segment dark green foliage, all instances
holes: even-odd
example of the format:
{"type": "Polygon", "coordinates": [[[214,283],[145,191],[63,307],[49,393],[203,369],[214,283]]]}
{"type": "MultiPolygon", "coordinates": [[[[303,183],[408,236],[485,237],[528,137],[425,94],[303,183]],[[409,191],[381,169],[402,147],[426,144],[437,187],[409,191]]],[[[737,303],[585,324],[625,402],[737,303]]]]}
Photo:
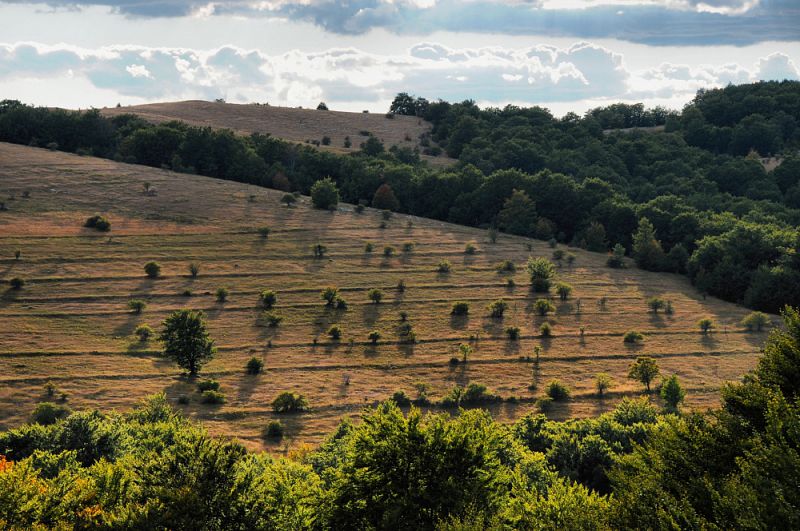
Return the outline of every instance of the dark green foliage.
{"type": "Polygon", "coordinates": [[[660,395],[670,410],[677,410],[678,406],[683,402],[686,394],[680,384],[676,375],[672,375],[664,380],[661,385],[660,395]]]}
{"type": "Polygon", "coordinates": [[[260,301],[263,307],[267,309],[271,309],[277,302],[277,293],[272,290],[262,290],[259,295],[260,301]]]}
{"type": "Polygon", "coordinates": [[[469,303],[460,301],[453,303],[451,311],[451,315],[457,316],[461,316],[469,314],[469,303]]]}
{"type": "Polygon", "coordinates": [[[293,194],[289,193],[282,195],[281,202],[283,203],[288,207],[286,208],[291,208],[298,200],[296,196],[293,194]]]}
{"type": "Polygon", "coordinates": [[[160,277],[161,267],[157,262],[151,261],[144,264],[144,271],[148,277],[154,279],[160,277]]]}
{"type": "Polygon", "coordinates": [[[502,318],[504,314],[508,307],[508,303],[506,303],[503,299],[499,299],[494,301],[487,306],[487,308],[490,317],[495,318],[502,318]]]}
{"type": "Polygon", "coordinates": [[[209,390],[216,391],[220,389],[220,384],[217,380],[211,379],[201,380],[201,381],[197,382],[197,388],[198,392],[204,392],[209,390]]]}
{"type": "Polygon", "coordinates": [[[305,398],[300,394],[289,392],[282,392],[271,403],[273,410],[277,413],[290,413],[306,411],[308,408],[308,404],[305,398]]]}
{"type": "Polygon", "coordinates": [[[531,289],[536,292],[545,292],[549,291],[552,281],[555,276],[555,266],[548,260],[544,258],[528,259],[526,268],[530,276],[531,284],[531,289]]]}
{"type": "Polygon", "coordinates": [[[66,406],[53,403],[54,402],[39,402],[36,406],[31,416],[31,421],[37,424],[46,425],[50,425],[65,417],[70,413],[70,409],[66,406]]]}
{"type": "Polygon", "coordinates": [[[537,299],[534,303],[534,307],[537,312],[540,316],[544,316],[551,312],[556,311],[556,307],[547,299],[537,299]]]}
{"type": "Polygon", "coordinates": [[[150,326],[146,325],[140,325],[135,329],[134,333],[138,338],[140,342],[145,342],[155,335],[155,331],[150,326]]]}
{"type": "Polygon", "coordinates": [[[316,208],[328,210],[337,206],[339,201],[339,192],[335,182],[329,177],[315,182],[313,186],[310,188],[310,192],[312,203],[316,208]]]}
{"type": "Polygon", "coordinates": [[[371,301],[376,304],[380,303],[383,297],[383,292],[379,289],[375,288],[368,290],[368,296],[371,301]]]}
{"type": "Polygon", "coordinates": [[[103,216],[99,215],[95,215],[90,217],[85,221],[84,226],[88,228],[93,228],[97,230],[103,232],[108,232],[111,228],[111,224],[109,220],[103,216]]]}
{"type": "Polygon", "coordinates": [[[400,204],[391,186],[387,183],[383,183],[376,190],[371,203],[373,208],[390,211],[396,211],[400,209],[400,204]]]}
{"type": "Polygon", "coordinates": [[[411,400],[405,392],[400,390],[394,392],[390,400],[399,406],[404,407],[411,405],[411,400]]]}
{"type": "Polygon", "coordinates": [[[138,299],[133,299],[128,301],[128,307],[132,312],[136,314],[140,314],[144,309],[147,305],[145,301],[138,299]]]}
{"type": "Polygon", "coordinates": [[[559,401],[566,400],[570,398],[570,391],[565,384],[562,383],[558,380],[551,380],[546,386],[545,391],[548,397],[555,401],[559,401]]]}
{"type": "Polygon", "coordinates": [[[245,368],[247,374],[254,375],[261,373],[263,369],[264,363],[260,358],[256,357],[251,357],[248,361],[245,368]]]}
{"type": "Polygon", "coordinates": [[[505,329],[505,330],[507,337],[508,335],[509,340],[515,341],[519,339],[520,335],[520,328],[515,326],[510,326],[505,329]]]}
{"type": "Polygon", "coordinates": [[[516,267],[513,261],[508,260],[504,260],[495,266],[496,270],[500,273],[512,273],[516,271],[516,267]]]}
{"type": "Polygon", "coordinates": [[[331,337],[332,340],[337,341],[341,338],[342,334],[342,328],[337,325],[333,325],[328,329],[327,333],[329,337],[331,337]]]}
{"type": "Polygon", "coordinates": [[[614,268],[624,268],[625,266],[624,258],[625,254],[625,249],[621,244],[616,244],[613,249],[612,252],[607,261],[607,266],[614,268]]]}
{"type": "Polygon", "coordinates": [[[199,264],[195,262],[191,262],[188,267],[190,274],[191,278],[196,278],[198,275],[200,270],[200,266],[199,264]]]}
{"type": "Polygon", "coordinates": [[[211,405],[220,405],[226,402],[225,394],[215,390],[206,390],[201,393],[201,403],[211,405]]]}
{"type": "Polygon", "coordinates": [[[375,330],[373,330],[367,335],[370,341],[374,346],[380,340],[382,336],[380,332],[375,330]]]}
{"type": "Polygon", "coordinates": [[[437,266],[437,272],[441,274],[446,274],[451,272],[452,267],[451,263],[447,260],[441,260],[437,266]]]}
{"type": "Polygon", "coordinates": [[[656,360],[651,357],[645,356],[640,356],[630,365],[629,370],[628,377],[637,380],[643,384],[648,394],[650,391],[650,384],[655,377],[659,374],[659,368],[656,360]]]}
{"type": "Polygon", "coordinates": [[[223,287],[221,287],[216,290],[215,294],[217,302],[224,303],[227,299],[229,293],[228,289],[223,287]]]}
{"type": "Polygon", "coordinates": [[[544,322],[540,327],[539,332],[540,330],[540,335],[545,338],[551,337],[553,334],[552,330],[552,326],[548,322],[544,322]]]}
{"type": "Polygon", "coordinates": [[[624,343],[629,344],[634,344],[642,342],[644,339],[644,335],[637,331],[629,331],[624,334],[623,339],[624,343]]]}
{"type": "Polygon", "coordinates": [[[9,284],[12,289],[16,290],[20,290],[25,285],[25,281],[23,278],[19,277],[14,277],[9,280],[9,284]]]}
{"type": "Polygon", "coordinates": [[[265,437],[272,439],[281,439],[284,434],[284,428],[281,422],[277,420],[271,420],[267,425],[265,432],[265,437]]]}
{"type": "Polygon", "coordinates": [[[164,355],[172,359],[183,369],[193,375],[197,374],[202,366],[214,356],[215,349],[206,329],[203,312],[199,311],[187,310],[179,310],[170,315],[164,322],[160,338],[164,345],[164,355]]]}

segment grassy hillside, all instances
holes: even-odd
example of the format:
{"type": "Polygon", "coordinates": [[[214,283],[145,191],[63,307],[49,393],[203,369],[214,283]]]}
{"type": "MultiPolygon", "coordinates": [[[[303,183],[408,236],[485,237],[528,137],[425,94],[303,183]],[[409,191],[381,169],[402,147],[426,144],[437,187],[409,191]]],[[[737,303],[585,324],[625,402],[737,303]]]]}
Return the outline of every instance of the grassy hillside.
{"type": "Polygon", "coordinates": [[[573,390],[573,400],[553,406],[552,417],[589,416],[610,409],[622,396],[639,394],[642,386],[626,378],[628,365],[639,354],[656,356],[663,375],[677,373],[688,392],[688,405],[701,409],[717,404],[720,385],[752,368],[765,335],[745,333],[738,324],[748,310],[713,298],[703,299],[682,276],[606,268],[606,255],[575,249],[576,263],[558,268],[558,278],[573,285],[574,293],[547,320],[553,324],[554,338],[538,337],[544,319],[535,313],[524,263],[530,255],[550,257],[553,250],[543,241],[503,235],[492,245],[485,231],[398,214],[382,224],[381,212],[369,209],[360,215],[344,204],[335,212],[313,210],[305,197],[291,210],[280,204],[281,192],[237,183],[8,144],[0,144],[0,194],[9,209],[0,213],[0,279],[25,278],[22,290],[0,287],[0,430],[26,422],[36,402],[45,399],[43,385],[49,380],[67,395],[70,407],[127,408],[146,395],[164,390],[175,405],[201,420],[215,433],[237,436],[253,447],[269,446],[261,436],[272,413],[269,403],[283,390],[297,391],[308,397],[310,412],[283,418],[289,443],[318,442],[342,418],[401,389],[413,397],[415,381],[430,384],[430,399],[439,400],[455,386],[479,381],[504,398],[515,396],[519,401],[491,406],[496,417],[507,421],[534,410],[548,380],[558,378],[573,390]],[[219,353],[202,372],[219,380],[228,401],[224,406],[201,405],[194,384],[181,376],[176,366],[158,356],[158,342],[140,343],[132,334],[139,323],[157,327],[172,310],[186,307],[205,310],[219,353]],[[258,293],[265,288],[278,291],[276,310],[285,319],[276,329],[260,325],[258,293]],[[350,305],[346,312],[324,308],[320,290],[335,285],[350,305]],[[397,331],[400,311],[406,311],[419,339],[415,345],[399,344],[397,331]],[[616,382],[606,400],[595,397],[594,374],[609,372],[616,382]],[[107,215],[113,226],[108,234],[82,227],[86,218],[96,213],[107,215]],[[673,302],[674,314],[650,314],[645,300],[654,295],[673,302]],[[449,360],[472,335],[474,351],[467,364],[450,365],[449,360]],[[485,305],[501,297],[510,304],[504,319],[489,319],[485,305]],[[643,332],[647,339],[637,347],[625,346],[621,336],[630,329],[643,332]],[[142,266],[152,259],[162,264],[162,278],[152,280],[145,277],[142,266]],[[263,374],[245,375],[244,364],[254,355],[265,361],[263,374]],[[696,320],[708,316],[718,323],[715,334],[700,334],[696,320]],[[469,317],[450,317],[454,300],[470,303],[469,317]],[[494,267],[502,260],[512,260],[518,268],[515,274],[499,274],[494,267]],[[148,307],[138,316],[126,307],[132,298],[145,299],[148,307]],[[333,343],[325,333],[332,323],[343,327],[343,339],[333,343]],[[510,325],[521,327],[521,340],[508,341],[504,329],[510,325]],[[314,258],[310,248],[318,242],[329,248],[323,260],[314,258]],[[366,294],[370,288],[383,289],[382,303],[372,304],[366,294]],[[437,273],[437,263],[445,259],[453,263],[450,274],[437,273]],[[226,303],[217,302],[214,294],[222,286],[230,291],[226,303]],[[378,329],[384,338],[373,347],[366,336],[378,329]],[[189,262],[201,265],[197,279],[189,276],[189,262]],[[468,242],[479,248],[475,256],[463,253],[468,242]],[[532,359],[535,346],[543,348],[538,366],[532,359]],[[263,225],[273,229],[266,240],[257,233],[263,225]],[[146,181],[157,189],[156,196],[143,193],[146,181]],[[395,246],[396,255],[386,259],[383,247],[395,246]],[[364,253],[365,242],[374,243],[374,253],[364,253]],[[404,294],[395,289],[401,279],[407,285],[404,294]],[[412,252],[402,252],[406,241],[414,244],[412,252]],[[189,397],[189,404],[176,404],[181,396],[189,397]]]}
{"type": "MultiPolygon", "coordinates": [[[[177,120],[191,125],[230,129],[240,134],[262,133],[293,142],[304,143],[316,141],[321,142],[326,135],[331,140],[329,146],[319,145],[320,149],[341,153],[357,151],[366,139],[365,132],[371,133],[388,147],[395,145],[402,147],[420,147],[420,137],[430,134],[431,124],[419,118],[409,116],[395,115],[390,120],[383,114],[360,113],[279,107],[265,105],[220,103],[203,101],[181,101],[102,109],[102,114],[110,117],[122,114],[135,114],[154,123],[160,123],[177,120]],[[344,146],[346,136],[352,141],[349,148],[344,146]]],[[[423,157],[432,162],[444,164],[455,162],[445,156],[435,157],[423,157]]]]}

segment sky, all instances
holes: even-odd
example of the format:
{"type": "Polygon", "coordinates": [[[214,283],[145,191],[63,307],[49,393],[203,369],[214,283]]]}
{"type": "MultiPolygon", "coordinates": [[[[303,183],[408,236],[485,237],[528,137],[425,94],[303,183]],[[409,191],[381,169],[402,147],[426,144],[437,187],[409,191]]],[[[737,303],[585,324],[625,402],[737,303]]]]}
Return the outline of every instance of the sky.
{"type": "Polygon", "coordinates": [[[47,3],[24,0],[0,0],[0,99],[15,99],[38,105],[83,108],[195,99],[310,107],[324,101],[333,110],[385,112],[396,93],[406,92],[433,100],[476,100],[481,106],[540,105],[560,115],[618,102],[660,105],[678,109],[691,100],[698,89],[765,80],[800,79],[800,0],[216,0],[51,0],[47,3]]]}

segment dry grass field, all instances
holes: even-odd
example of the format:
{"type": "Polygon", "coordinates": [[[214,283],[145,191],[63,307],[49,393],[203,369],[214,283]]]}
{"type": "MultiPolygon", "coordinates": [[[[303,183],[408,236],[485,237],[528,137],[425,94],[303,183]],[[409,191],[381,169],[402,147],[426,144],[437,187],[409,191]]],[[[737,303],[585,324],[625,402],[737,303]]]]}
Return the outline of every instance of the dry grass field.
{"type": "Polygon", "coordinates": [[[639,395],[642,386],[626,378],[628,364],[639,354],[656,356],[663,374],[677,374],[688,392],[687,406],[701,409],[718,404],[719,386],[752,368],[766,334],[746,334],[738,324],[748,310],[710,297],[705,301],[682,276],[606,268],[604,255],[573,249],[575,264],[558,268],[559,278],[575,286],[571,300],[555,301],[554,338],[538,338],[542,317],[536,316],[524,264],[529,255],[551,257],[552,251],[545,242],[502,235],[493,245],[484,231],[396,214],[381,228],[381,213],[368,209],[360,215],[344,204],[335,212],[313,210],[305,197],[292,209],[279,205],[280,191],[9,144],[0,144],[0,194],[9,209],[0,215],[0,430],[26,422],[36,402],[45,399],[43,385],[49,380],[67,395],[70,408],[126,409],[146,395],[162,391],[181,409],[205,423],[212,433],[235,436],[251,447],[279,451],[299,443],[318,443],[341,419],[402,389],[414,397],[414,382],[427,382],[436,401],[455,386],[478,381],[500,395],[520,399],[490,407],[498,419],[511,420],[534,410],[547,381],[558,377],[574,391],[572,400],[555,405],[549,414],[555,418],[594,415],[609,409],[623,396],[639,395]],[[143,322],[156,328],[171,311],[182,308],[203,309],[219,353],[202,374],[219,380],[228,402],[221,406],[202,405],[194,386],[173,363],[160,357],[158,342],[139,343],[132,331],[143,322]],[[288,436],[277,445],[262,438],[274,396],[285,390],[301,392],[310,401],[310,412],[282,417],[288,436]],[[278,328],[259,326],[259,291],[272,288],[279,294],[275,311],[285,318],[278,328]],[[350,306],[346,311],[327,309],[320,297],[321,288],[336,285],[350,306]],[[398,343],[399,312],[406,311],[418,337],[416,345],[398,343]],[[594,392],[594,374],[609,372],[616,382],[607,398],[599,399],[594,392]],[[673,315],[649,313],[645,300],[652,295],[672,301],[673,315]],[[81,226],[95,212],[109,216],[112,232],[103,233],[81,226]],[[467,364],[449,365],[449,360],[472,334],[474,351],[467,364]],[[488,318],[485,305],[501,297],[510,304],[503,320],[488,318]],[[621,337],[629,329],[643,332],[647,339],[638,347],[625,346],[621,337]],[[143,265],[152,259],[162,264],[162,277],[151,281],[144,275],[143,265]],[[247,376],[243,366],[254,355],[264,360],[264,373],[247,376]],[[470,303],[469,317],[451,318],[449,309],[455,300],[470,303]],[[719,324],[716,332],[703,336],[695,323],[707,315],[719,324]],[[507,259],[517,263],[516,274],[499,275],[494,264],[507,259]],[[146,299],[147,308],[139,316],[126,309],[130,298],[146,299]],[[333,343],[324,332],[336,322],[344,329],[342,340],[333,343]],[[380,305],[368,301],[368,289],[381,288],[386,295],[380,305]],[[310,248],[319,241],[329,249],[324,259],[314,259],[310,248]],[[521,340],[509,341],[503,329],[513,324],[521,328],[521,340]],[[11,290],[7,281],[16,276],[27,280],[22,290],[11,290]],[[453,263],[450,274],[437,273],[436,266],[443,258],[453,263]],[[371,330],[380,330],[384,338],[374,347],[366,338],[371,330]],[[213,293],[222,286],[231,292],[226,302],[218,303],[213,293]],[[145,181],[158,188],[155,197],[142,193],[145,181]],[[189,276],[188,263],[201,264],[197,279],[189,276]],[[385,259],[382,249],[389,244],[397,249],[397,255],[385,259]],[[537,345],[543,349],[538,365],[529,359],[537,345]],[[463,253],[467,242],[479,248],[474,256],[463,253]],[[265,240],[256,231],[263,225],[273,230],[265,240]],[[365,254],[365,242],[373,242],[376,251],[365,254]],[[404,242],[414,243],[412,252],[402,252],[404,242]],[[404,294],[395,289],[401,279],[407,285],[404,294]],[[506,278],[513,277],[517,287],[507,287],[506,278]]]}
{"type": "MultiPolygon", "coordinates": [[[[292,142],[321,141],[325,135],[332,139],[329,146],[319,145],[319,149],[342,153],[357,151],[366,138],[362,132],[368,132],[380,139],[387,148],[394,145],[402,147],[420,147],[420,136],[430,132],[431,124],[419,118],[398,115],[390,120],[383,114],[326,111],[247,104],[235,104],[200,101],[181,101],[102,109],[102,114],[109,116],[130,113],[138,115],[151,122],[156,123],[178,120],[192,125],[231,129],[240,134],[263,133],[292,142]],[[350,137],[352,144],[350,148],[344,148],[345,137],[350,137]]],[[[446,165],[455,161],[443,155],[438,157],[422,156],[427,160],[438,165],[446,165]]]]}

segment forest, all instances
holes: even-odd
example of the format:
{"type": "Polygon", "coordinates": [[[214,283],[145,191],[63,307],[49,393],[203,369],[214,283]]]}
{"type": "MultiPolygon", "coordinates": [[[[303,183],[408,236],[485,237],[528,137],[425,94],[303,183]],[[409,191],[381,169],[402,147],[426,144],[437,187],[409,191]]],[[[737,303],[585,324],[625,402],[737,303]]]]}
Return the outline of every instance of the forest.
{"type": "Polygon", "coordinates": [[[721,408],[704,413],[668,408],[660,412],[647,398],[623,400],[612,412],[590,419],[555,422],[540,414],[531,414],[510,425],[496,423],[485,410],[462,411],[456,416],[421,412],[412,406],[404,411],[392,400],[364,410],[360,423],[343,421],[319,448],[300,448],[286,458],[248,452],[237,442],[208,436],[203,429],[172,410],[163,394],[150,397],[130,413],[75,412],[61,419],[43,406],[32,423],[0,434],[0,526],[6,529],[70,528],[143,529],[636,529],[798,529],[800,521],[800,312],[788,307],[783,311],[784,326],[771,332],[755,369],[741,381],[724,387],[721,408]]]}
{"type": "Polygon", "coordinates": [[[474,226],[495,228],[510,233],[569,243],[597,252],[622,251],[644,269],[686,274],[701,292],[774,313],[785,305],[800,305],[800,258],[798,254],[800,207],[800,82],[782,81],[703,90],[680,112],[620,104],[557,118],[542,107],[479,108],[474,102],[448,103],[398,94],[388,114],[415,115],[432,123],[432,133],[419,139],[425,155],[438,155],[443,151],[458,162],[444,169],[425,163],[415,149],[388,147],[365,130],[360,152],[350,155],[336,154],[258,134],[244,137],[225,130],[195,127],[176,122],[154,125],[130,114],[105,119],[98,111],[76,112],[28,106],[16,101],[0,101],[0,140],[118,160],[306,193],[319,178],[332,177],[344,200],[474,226]],[[768,172],[760,158],[775,157],[782,163],[768,172]],[[637,128],[662,127],[663,132],[637,128]]]}

